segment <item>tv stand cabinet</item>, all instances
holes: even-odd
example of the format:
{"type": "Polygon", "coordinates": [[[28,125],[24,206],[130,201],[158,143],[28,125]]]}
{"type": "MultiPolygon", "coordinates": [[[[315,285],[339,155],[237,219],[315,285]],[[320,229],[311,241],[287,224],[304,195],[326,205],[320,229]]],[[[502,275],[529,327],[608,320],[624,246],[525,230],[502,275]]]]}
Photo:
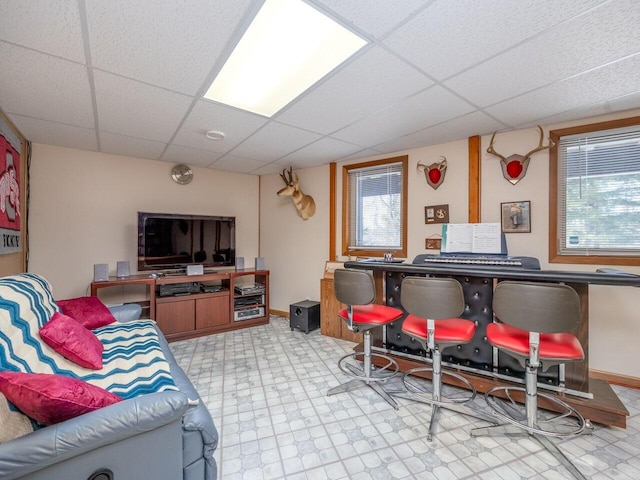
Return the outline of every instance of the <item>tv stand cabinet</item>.
{"type": "Polygon", "coordinates": [[[158,326],[169,342],[205,335],[265,324],[269,323],[269,271],[246,269],[231,272],[207,273],[200,275],[167,275],[153,279],[147,275],[135,275],[124,278],[110,277],[108,281],[91,282],[91,295],[97,296],[100,289],[113,286],[143,284],[148,286],[149,317],[157,321],[158,326]],[[156,292],[160,285],[198,282],[206,286],[216,286],[223,289],[217,291],[192,293],[160,297],[156,292]],[[234,293],[236,285],[258,283],[264,286],[264,294],[243,295],[234,293]]]}

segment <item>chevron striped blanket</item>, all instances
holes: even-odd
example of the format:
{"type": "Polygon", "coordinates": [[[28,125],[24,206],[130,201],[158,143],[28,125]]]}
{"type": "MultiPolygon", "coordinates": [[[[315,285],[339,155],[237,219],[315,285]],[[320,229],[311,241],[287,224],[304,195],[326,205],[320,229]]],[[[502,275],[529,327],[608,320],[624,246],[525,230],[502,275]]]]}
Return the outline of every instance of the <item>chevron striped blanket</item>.
{"type": "Polygon", "coordinates": [[[101,387],[126,399],[149,393],[177,389],[171,375],[169,366],[161,349],[153,320],[142,320],[125,323],[114,323],[93,331],[104,345],[102,370],[92,370],[81,367],[61,356],[40,339],[39,330],[59,308],[54,301],[49,283],[43,277],[33,274],[19,274],[0,279],[0,370],[6,370],[33,373],[56,373],[80,379],[101,387]]]}

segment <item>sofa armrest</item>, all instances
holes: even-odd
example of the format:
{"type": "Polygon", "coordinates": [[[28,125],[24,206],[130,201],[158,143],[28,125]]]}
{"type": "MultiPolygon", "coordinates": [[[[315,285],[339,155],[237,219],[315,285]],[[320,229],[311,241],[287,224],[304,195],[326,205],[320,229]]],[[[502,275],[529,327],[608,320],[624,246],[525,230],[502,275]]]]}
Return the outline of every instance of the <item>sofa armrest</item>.
{"type": "Polygon", "coordinates": [[[0,479],[11,479],[20,477],[96,449],[158,428],[181,419],[188,407],[188,397],[177,390],[146,395],[127,400],[36,431],[0,445],[0,479]]]}
{"type": "Polygon", "coordinates": [[[128,322],[140,319],[142,309],[139,304],[132,303],[128,304],[109,306],[108,308],[111,313],[118,322],[128,322]]]}

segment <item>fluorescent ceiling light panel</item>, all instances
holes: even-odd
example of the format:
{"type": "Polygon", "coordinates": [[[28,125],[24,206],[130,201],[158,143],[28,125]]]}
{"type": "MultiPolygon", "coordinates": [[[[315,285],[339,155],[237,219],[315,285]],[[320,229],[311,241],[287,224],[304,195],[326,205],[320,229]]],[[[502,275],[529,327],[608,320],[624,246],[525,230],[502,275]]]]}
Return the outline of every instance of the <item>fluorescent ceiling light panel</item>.
{"type": "Polygon", "coordinates": [[[203,97],[269,117],[278,111],[366,44],[366,41],[300,0],[266,0],[264,4],[212,84],[203,97]]]}

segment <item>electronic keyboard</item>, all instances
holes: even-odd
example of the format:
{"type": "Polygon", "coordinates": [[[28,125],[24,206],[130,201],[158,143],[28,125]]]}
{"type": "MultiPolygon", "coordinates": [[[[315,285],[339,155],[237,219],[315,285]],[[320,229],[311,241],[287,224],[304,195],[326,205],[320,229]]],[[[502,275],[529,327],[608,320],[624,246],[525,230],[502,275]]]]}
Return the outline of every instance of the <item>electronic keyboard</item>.
{"type": "Polygon", "coordinates": [[[540,265],[537,258],[524,256],[490,255],[472,254],[420,254],[412,261],[413,265],[445,265],[486,266],[491,266],[510,267],[531,270],[540,270],[540,265]]]}

